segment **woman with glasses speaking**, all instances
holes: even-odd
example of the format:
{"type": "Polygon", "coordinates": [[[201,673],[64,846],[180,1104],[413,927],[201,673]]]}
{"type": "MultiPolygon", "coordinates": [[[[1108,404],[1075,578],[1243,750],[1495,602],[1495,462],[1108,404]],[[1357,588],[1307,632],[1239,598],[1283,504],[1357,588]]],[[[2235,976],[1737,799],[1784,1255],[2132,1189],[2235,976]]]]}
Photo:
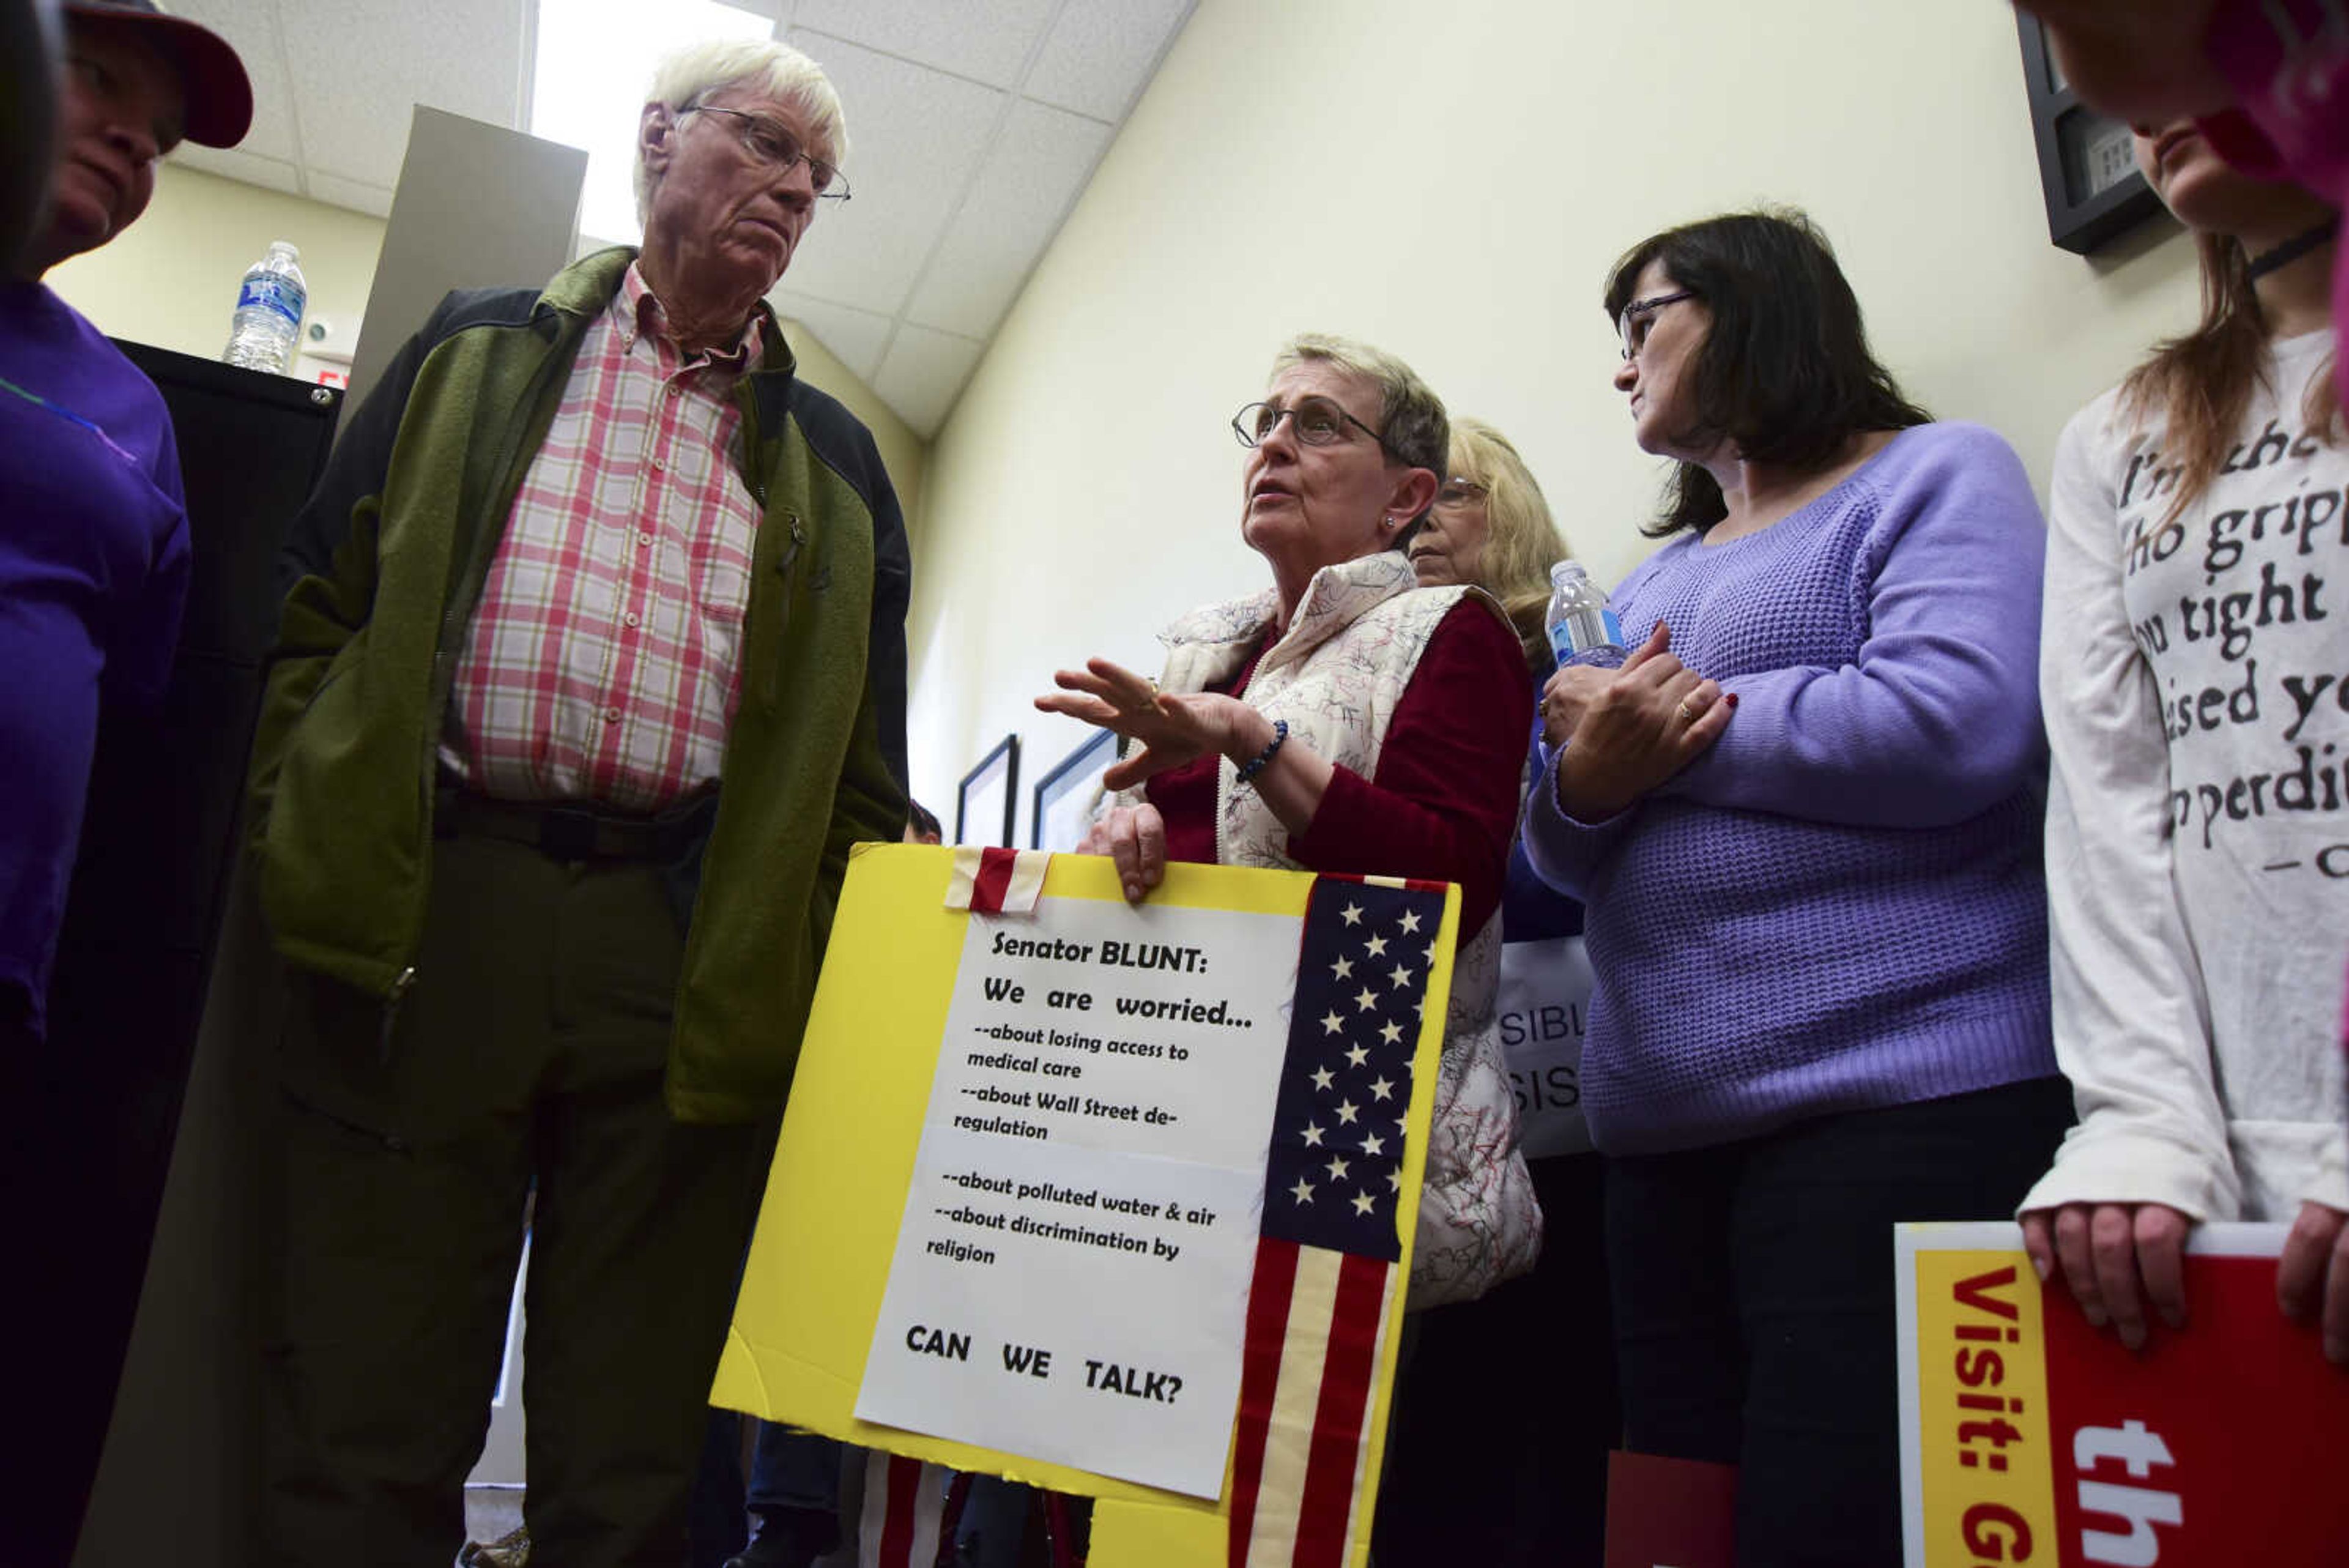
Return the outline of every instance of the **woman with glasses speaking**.
{"type": "Polygon", "coordinates": [[[1475,587],[1419,590],[1401,545],[1434,501],[1447,460],[1448,423],[1443,404],[1409,367],[1389,354],[1339,338],[1304,335],[1280,350],[1267,397],[1242,409],[1232,427],[1246,449],[1240,534],[1271,570],[1263,592],[1190,612],[1162,634],[1169,658],[1156,682],[1102,659],[1056,677],[1061,691],[1036,702],[1142,742],[1103,776],[1112,794],[1081,849],[1112,856],[1129,898],[1143,898],[1170,859],[1447,880],[1462,885],[1463,910],[1409,1298],[1413,1307],[1472,1297],[1533,1263],[1540,1220],[1516,1141],[1516,1118],[1493,1021],[1502,874],[1514,828],[1525,745],[1525,663],[1516,637],[1495,603],[1475,587]]]}
{"type": "Polygon", "coordinates": [[[2005,441],[1979,426],[1931,422],[1869,354],[1857,302],[1823,237],[1799,214],[1763,213],[1713,218],[1650,237],[1616,264],[1604,294],[1625,352],[1616,374],[1640,449],[1677,462],[1656,551],[1614,595],[1630,659],[1618,670],[1567,667],[1544,690],[1548,765],[1530,796],[1524,835],[1535,871],[1584,903],[1595,982],[1579,1083],[1590,1132],[1607,1163],[1606,1228],[1626,1429],[1634,1452],[1737,1464],[1738,1562],[1881,1564],[1901,1558],[1892,1228],[1896,1221],[2005,1218],[2039,1174],[2071,1116],[2052,1054],[2040,819],[2046,761],[2035,691],[2044,529],[2026,472],[2005,441]]]}

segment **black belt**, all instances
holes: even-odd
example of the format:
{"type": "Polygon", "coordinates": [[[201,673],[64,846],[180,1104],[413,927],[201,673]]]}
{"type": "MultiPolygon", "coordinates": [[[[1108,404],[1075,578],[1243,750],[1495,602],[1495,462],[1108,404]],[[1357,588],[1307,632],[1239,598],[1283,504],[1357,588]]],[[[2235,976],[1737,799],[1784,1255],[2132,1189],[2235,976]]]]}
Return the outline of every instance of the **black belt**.
{"type": "Polygon", "coordinates": [[[438,789],[435,826],[437,836],[480,836],[524,844],[561,860],[616,859],[669,864],[680,860],[705,836],[718,802],[715,790],[707,790],[656,815],[621,814],[584,801],[523,802],[497,799],[444,784],[438,789]]]}

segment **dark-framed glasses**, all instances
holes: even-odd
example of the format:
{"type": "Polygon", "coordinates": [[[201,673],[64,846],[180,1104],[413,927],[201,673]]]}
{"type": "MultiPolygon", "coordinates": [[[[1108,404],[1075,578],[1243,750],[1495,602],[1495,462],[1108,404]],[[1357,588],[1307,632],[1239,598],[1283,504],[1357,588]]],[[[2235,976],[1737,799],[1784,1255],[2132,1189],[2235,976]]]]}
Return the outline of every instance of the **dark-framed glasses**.
{"type": "Polygon", "coordinates": [[[1483,502],[1490,493],[1489,487],[1477,482],[1462,478],[1454,478],[1446,481],[1440,489],[1433,504],[1436,507],[1449,511],[1483,502]]]}
{"type": "Polygon", "coordinates": [[[1292,419],[1295,437],[1300,443],[1311,446],[1330,446],[1346,440],[1348,425],[1369,436],[1382,451],[1392,456],[1381,433],[1352,416],[1330,399],[1307,396],[1287,409],[1268,401],[1256,401],[1243,407],[1231,421],[1231,429],[1242,445],[1253,449],[1270,438],[1283,418],[1292,419]]]}
{"type": "Polygon", "coordinates": [[[1697,290],[1682,289],[1674,292],[1628,302],[1618,315],[1617,323],[1622,342],[1623,358],[1628,361],[1637,357],[1643,347],[1654,315],[1668,305],[1695,297],[1697,290]]]}
{"type": "Polygon", "coordinates": [[[825,201],[845,201],[852,195],[847,182],[837,167],[807,152],[789,129],[769,117],[715,105],[689,104],[678,114],[678,118],[696,113],[727,116],[740,122],[739,138],[747,153],[780,178],[803,161],[807,164],[815,196],[825,201]]]}

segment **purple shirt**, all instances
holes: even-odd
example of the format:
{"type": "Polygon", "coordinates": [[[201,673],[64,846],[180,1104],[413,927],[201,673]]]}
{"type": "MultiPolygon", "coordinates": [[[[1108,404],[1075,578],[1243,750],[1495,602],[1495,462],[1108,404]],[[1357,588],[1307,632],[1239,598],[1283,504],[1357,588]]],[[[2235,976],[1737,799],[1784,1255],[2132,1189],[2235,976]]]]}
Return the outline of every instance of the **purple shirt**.
{"type": "Polygon", "coordinates": [[[0,280],[0,984],[29,992],[33,1027],[42,1028],[47,981],[78,841],[97,732],[100,694],[150,706],[160,699],[176,644],[190,572],[189,542],[173,431],[160,392],[89,323],[41,284],[0,280]]]}
{"type": "Polygon", "coordinates": [[[1837,488],[1764,531],[1713,547],[1688,533],[1640,565],[1613,596],[1628,645],[1638,646],[1660,618],[1671,627],[1674,654],[1739,697],[1737,712],[1709,753],[1632,808],[1597,825],[1567,817],[1545,772],[1535,788],[1524,830],[1529,858],[1546,882],[1587,901],[1587,944],[1597,974],[1580,1081],[1594,1142],[1608,1154],[1656,1152],[1726,1142],[1817,1114],[1940,1097],[2054,1073],[2040,821],[2045,756],[2035,688],[2044,528],[2023,467],[2002,439],[1979,426],[1940,422],[1903,431],[1837,488]]]}

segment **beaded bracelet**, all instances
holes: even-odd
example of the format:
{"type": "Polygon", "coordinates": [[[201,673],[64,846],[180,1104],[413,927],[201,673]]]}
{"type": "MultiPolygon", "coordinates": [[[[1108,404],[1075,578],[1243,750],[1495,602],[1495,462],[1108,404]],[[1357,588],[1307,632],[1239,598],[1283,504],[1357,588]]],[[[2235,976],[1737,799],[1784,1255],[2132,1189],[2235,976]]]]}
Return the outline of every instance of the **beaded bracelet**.
{"type": "Polygon", "coordinates": [[[1285,742],[1289,733],[1289,727],[1285,720],[1276,720],[1274,727],[1275,732],[1274,739],[1257,755],[1237,770],[1237,782],[1241,784],[1250,784],[1271,762],[1285,742]]]}

